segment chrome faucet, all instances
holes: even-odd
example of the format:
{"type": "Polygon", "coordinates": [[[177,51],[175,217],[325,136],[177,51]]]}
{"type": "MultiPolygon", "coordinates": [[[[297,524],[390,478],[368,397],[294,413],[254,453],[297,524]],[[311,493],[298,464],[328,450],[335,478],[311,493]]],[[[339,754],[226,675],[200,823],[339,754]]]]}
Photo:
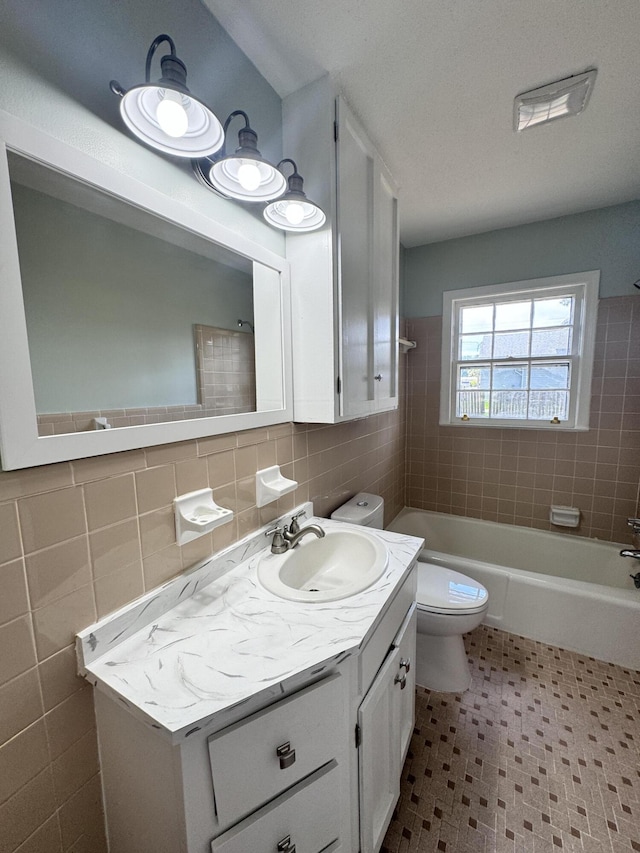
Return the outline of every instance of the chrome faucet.
{"type": "Polygon", "coordinates": [[[318,524],[309,524],[302,528],[299,528],[296,532],[292,532],[289,528],[285,527],[283,535],[285,540],[289,543],[289,548],[294,548],[306,533],[313,533],[318,538],[322,538],[325,536],[325,532],[318,524]]]}
{"type": "MultiPolygon", "coordinates": [[[[640,560],[640,549],[624,549],[619,552],[621,557],[630,557],[637,560],[640,560]]],[[[640,590],[640,571],[635,574],[631,574],[629,575],[634,582],[636,588],[640,590]]],[[[630,523],[633,521],[636,522],[640,521],[637,519],[629,519],[630,526],[634,526],[630,523]]],[[[634,527],[634,533],[637,529],[634,527]]]]}
{"type": "Polygon", "coordinates": [[[282,554],[295,547],[302,538],[308,533],[313,533],[316,537],[321,538],[325,536],[325,532],[318,524],[309,524],[302,528],[299,526],[298,519],[306,514],[304,509],[292,517],[290,525],[281,527],[277,526],[266,531],[264,535],[269,536],[273,534],[273,538],[271,546],[271,553],[276,554],[282,554]]]}

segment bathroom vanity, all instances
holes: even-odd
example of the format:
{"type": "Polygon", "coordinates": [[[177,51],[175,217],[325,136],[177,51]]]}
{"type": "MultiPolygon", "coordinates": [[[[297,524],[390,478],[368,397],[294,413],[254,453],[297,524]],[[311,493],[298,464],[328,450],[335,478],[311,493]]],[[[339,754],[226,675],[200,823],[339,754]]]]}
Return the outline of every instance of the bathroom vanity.
{"type": "MultiPolygon", "coordinates": [[[[111,853],[329,853],[379,850],[399,793],[400,774],[413,728],[414,690],[416,560],[422,539],[375,530],[388,550],[388,563],[379,579],[360,593],[325,603],[289,601],[272,594],[258,582],[257,567],[269,548],[263,529],[78,634],[80,670],[94,685],[108,836],[111,853]]],[[[314,518],[326,531],[349,530],[350,525],[314,518]]]]}

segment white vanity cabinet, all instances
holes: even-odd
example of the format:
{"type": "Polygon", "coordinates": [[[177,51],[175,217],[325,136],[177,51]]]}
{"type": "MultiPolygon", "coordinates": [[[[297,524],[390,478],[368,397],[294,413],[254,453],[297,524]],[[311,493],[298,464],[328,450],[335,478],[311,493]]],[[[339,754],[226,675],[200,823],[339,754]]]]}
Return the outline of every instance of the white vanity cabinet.
{"type": "Polygon", "coordinates": [[[179,744],[173,744],[141,723],[114,701],[97,692],[96,701],[102,775],[110,853],[294,853],[349,853],[353,850],[350,805],[351,782],[349,760],[351,728],[348,724],[348,674],[337,671],[218,731],[214,725],[193,732],[179,744]]]}
{"type": "Polygon", "coordinates": [[[285,98],[283,103],[284,149],[297,161],[307,195],[322,206],[327,215],[327,227],[315,233],[287,235],[287,258],[291,264],[292,288],[292,335],[294,366],[294,420],[333,423],[397,408],[398,270],[399,249],[397,191],[388,171],[364,130],[341,97],[336,99],[330,82],[324,78],[285,98]]]}
{"type": "MultiPolygon", "coordinates": [[[[398,796],[400,775],[413,728],[414,689],[416,562],[424,540],[379,530],[376,534],[386,543],[388,560],[381,579],[359,594],[323,605],[278,599],[259,583],[257,568],[264,554],[263,528],[233,546],[80,632],[77,638],[80,671],[93,683],[109,853],[378,853],[398,796]]],[[[322,518],[327,530],[343,530],[350,526],[322,518]]]]}

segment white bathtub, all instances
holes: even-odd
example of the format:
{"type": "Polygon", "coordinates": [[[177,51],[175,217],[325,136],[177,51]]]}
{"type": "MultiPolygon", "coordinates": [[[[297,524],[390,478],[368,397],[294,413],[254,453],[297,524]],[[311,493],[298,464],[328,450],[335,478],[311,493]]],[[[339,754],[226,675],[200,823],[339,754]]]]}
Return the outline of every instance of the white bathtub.
{"type": "Polygon", "coordinates": [[[489,591],[489,607],[485,623],[524,636],[640,671],[640,594],[629,575],[640,570],[640,564],[629,558],[619,557],[619,549],[629,546],[416,509],[404,508],[389,526],[389,530],[425,538],[425,547],[420,560],[449,567],[481,582],[489,591]]]}

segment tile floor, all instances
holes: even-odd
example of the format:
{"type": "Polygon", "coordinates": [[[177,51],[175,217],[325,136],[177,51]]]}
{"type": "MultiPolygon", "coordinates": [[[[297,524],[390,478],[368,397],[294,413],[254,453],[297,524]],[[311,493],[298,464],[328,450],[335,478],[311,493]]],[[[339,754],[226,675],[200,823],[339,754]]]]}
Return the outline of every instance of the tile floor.
{"type": "Polygon", "coordinates": [[[482,626],[465,638],[473,672],[472,689],[464,694],[443,694],[417,688],[416,727],[403,773],[400,800],[382,848],[382,853],[555,853],[627,853],[640,850],[640,673],[494,629],[482,626]]]}

